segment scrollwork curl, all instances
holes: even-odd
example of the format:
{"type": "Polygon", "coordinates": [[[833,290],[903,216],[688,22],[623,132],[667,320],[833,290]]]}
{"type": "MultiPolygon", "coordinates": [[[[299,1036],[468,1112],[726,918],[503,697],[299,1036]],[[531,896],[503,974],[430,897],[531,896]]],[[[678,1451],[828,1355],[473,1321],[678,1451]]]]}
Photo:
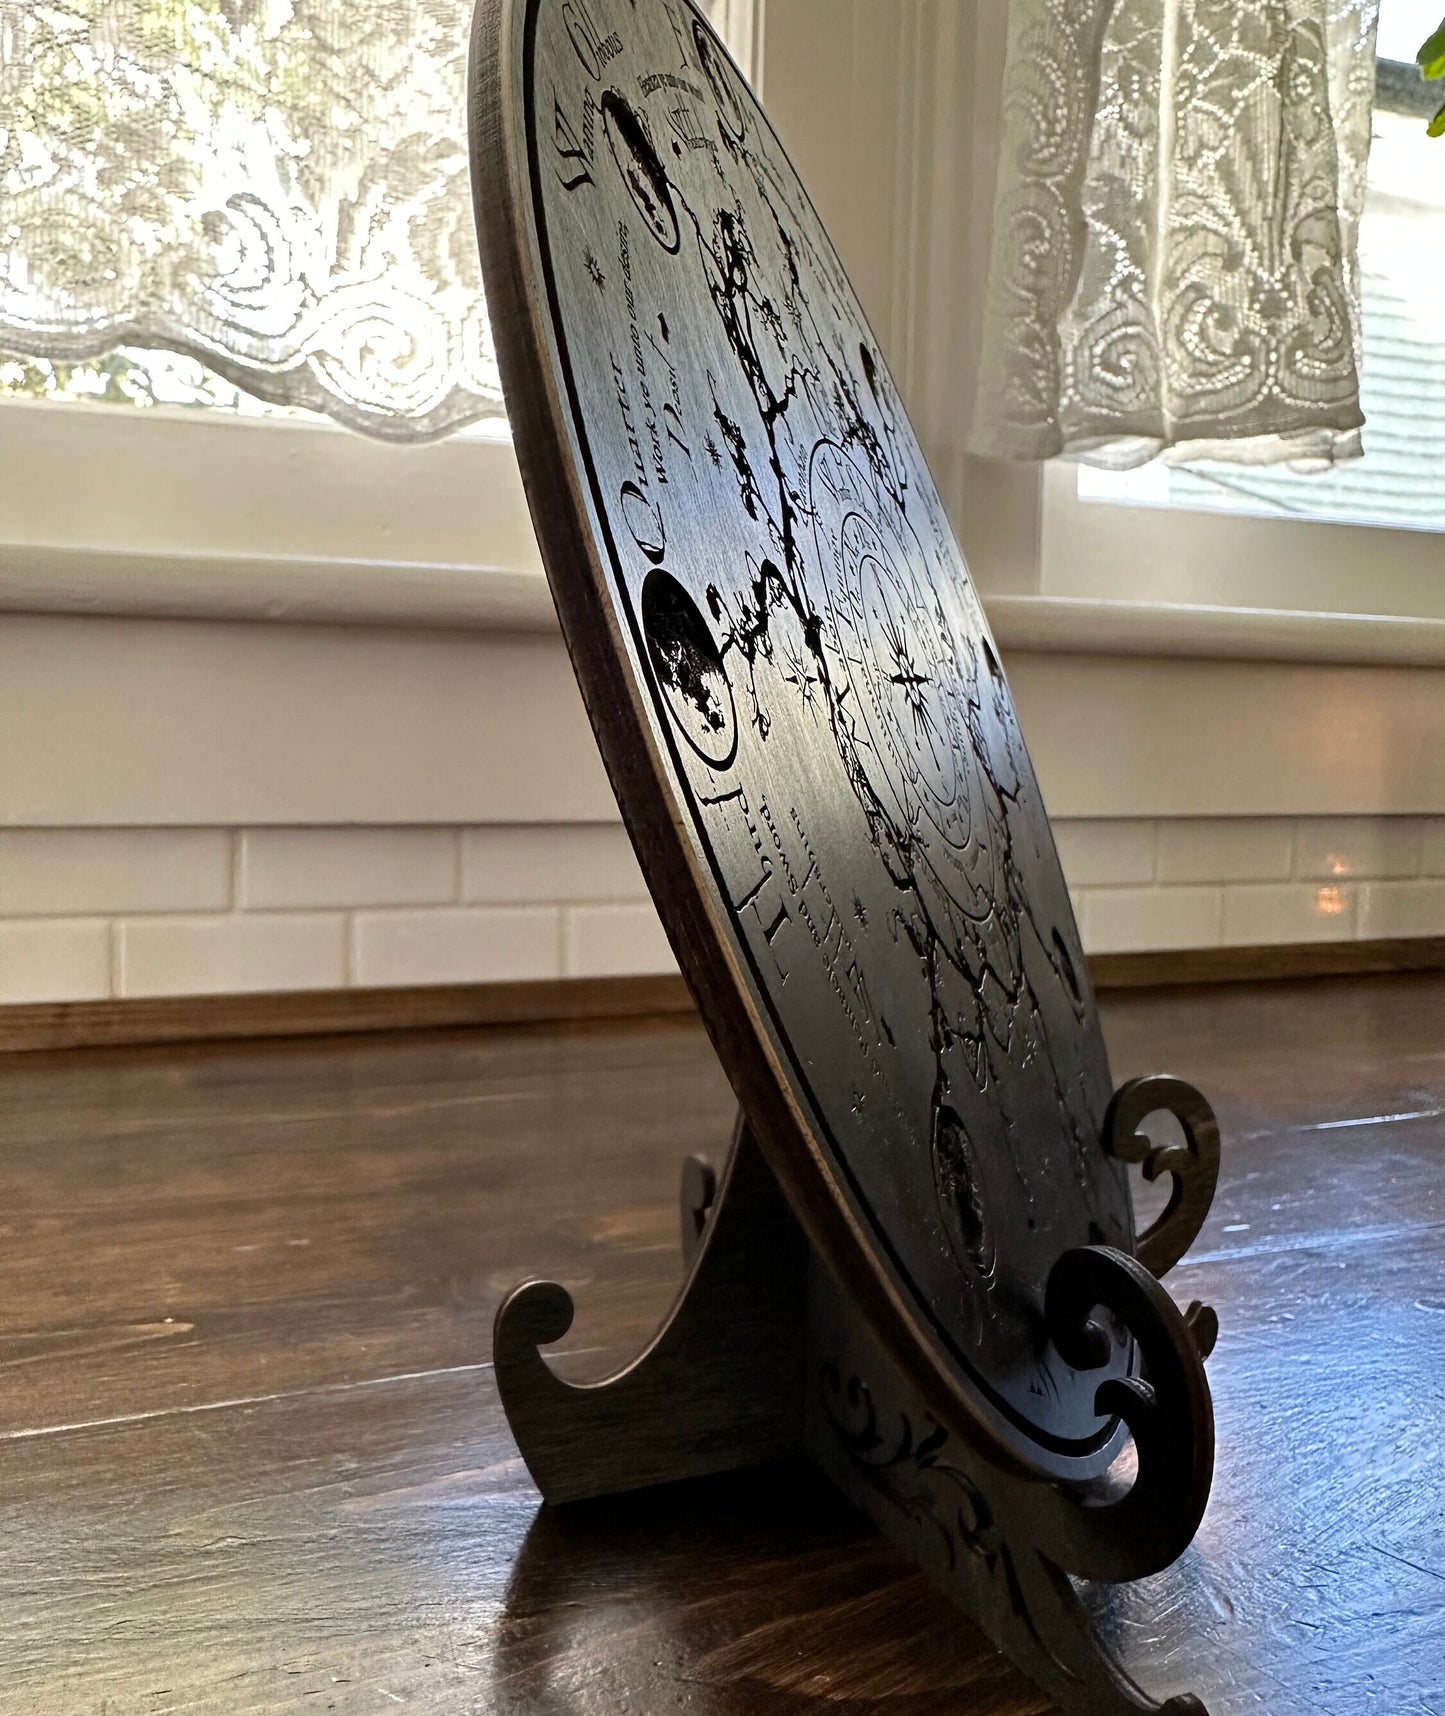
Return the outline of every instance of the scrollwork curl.
{"type": "Polygon", "coordinates": [[[1045,1319],[1049,1334],[1065,1361],[1084,1371],[1101,1366],[1117,1329],[1134,1340],[1139,1360],[1138,1374],[1101,1382],[1094,1404],[1099,1416],[1121,1418],[1132,1436],[1137,1454],[1137,1475],[1126,1493],[1100,1499],[1086,1492],[1053,1489],[1039,1545],[1063,1570],[1082,1577],[1110,1580],[1136,1578],[1162,1570],[1186,1548],[1198,1526],[1211,1488],[1214,1459],[1213,1409],[1201,1355],[1189,1322],[1143,1262],[1109,1246],[1086,1246],[1063,1253],[1051,1271],[1045,1290],[1045,1319]]]}
{"type": "Polygon", "coordinates": [[[1197,1235],[1211,1205],[1218,1180],[1220,1153],[1219,1127],[1212,1109],[1200,1092],[1185,1081],[1165,1074],[1131,1079],[1116,1089],[1106,1113],[1103,1137],[1105,1151],[1118,1160],[1140,1165],[1145,1179],[1152,1182],[1165,1173],[1173,1180],[1166,1208],[1138,1240],[1135,1253],[1147,1269],[1161,1278],[1182,1258],[1197,1235]],[[1183,1144],[1157,1145],[1140,1130],[1144,1121],[1155,1113],[1167,1113],[1176,1119],[1185,1135],[1183,1144]]]}

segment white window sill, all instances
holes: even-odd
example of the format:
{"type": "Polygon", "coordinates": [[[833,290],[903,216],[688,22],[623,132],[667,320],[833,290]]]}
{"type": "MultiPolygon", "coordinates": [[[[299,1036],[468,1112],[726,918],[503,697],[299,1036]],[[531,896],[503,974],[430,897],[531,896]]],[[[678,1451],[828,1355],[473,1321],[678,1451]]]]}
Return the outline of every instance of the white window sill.
{"type": "Polygon", "coordinates": [[[1003,595],[987,605],[1004,647],[1043,652],[1434,667],[1445,665],[1445,586],[1441,535],[1427,531],[1081,500],[1076,467],[1058,460],[1044,468],[1041,486],[1042,530],[1037,586],[1025,593],[1003,595]]]}
{"type": "MultiPolygon", "coordinates": [[[[0,612],[548,633],[557,626],[546,578],[539,569],[321,556],[215,554],[105,549],[90,545],[0,543],[0,612]]],[[[1445,667],[1445,619],[1031,595],[985,596],[989,620],[1004,652],[1306,662],[1423,667],[1445,667]]]]}
{"type": "MultiPolygon", "coordinates": [[[[510,443],[504,439],[459,439],[412,449],[379,446],[321,425],[230,419],[219,413],[8,403],[0,407],[0,466],[8,475],[0,503],[0,612],[550,633],[557,626],[510,443]]],[[[1445,667],[1445,618],[1109,597],[1077,593],[985,595],[985,605],[1002,649],[1017,652],[1445,667]]],[[[1159,522],[1139,509],[1073,507],[1076,528],[1159,532],[1159,522]]],[[[1136,564],[1138,543],[1111,540],[1113,564],[1136,564]]],[[[1188,542],[1194,535],[1167,523],[1165,541],[1188,542]]]]}
{"type": "Polygon", "coordinates": [[[0,409],[0,610],[13,612],[547,630],[555,624],[512,446],[506,436],[457,438],[418,447],[383,446],[321,423],[228,417],[227,413],[6,401],[0,409]]]}
{"type": "Polygon", "coordinates": [[[86,545],[0,543],[0,612],[76,615],[550,632],[557,624],[548,585],[542,571],[483,565],[314,556],[180,553],[151,550],[115,550],[86,545]]]}
{"type": "Polygon", "coordinates": [[[1445,620],[1415,617],[1034,595],[986,596],[984,606],[1004,652],[1053,653],[1433,667],[1445,666],[1445,620]]]}

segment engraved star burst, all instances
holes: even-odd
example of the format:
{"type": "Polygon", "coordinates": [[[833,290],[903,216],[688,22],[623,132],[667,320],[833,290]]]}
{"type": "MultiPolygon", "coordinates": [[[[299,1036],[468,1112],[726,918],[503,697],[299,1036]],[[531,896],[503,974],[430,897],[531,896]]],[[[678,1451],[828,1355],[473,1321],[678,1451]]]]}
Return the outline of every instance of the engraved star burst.
{"type": "Polygon", "coordinates": [[[710,432],[706,437],[704,445],[707,455],[715,468],[720,468],[722,463],[722,454],[710,432]]]}
{"type": "Polygon", "coordinates": [[[605,284],[605,276],[596,256],[589,246],[585,256],[585,266],[592,283],[601,291],[605,284]]]}
{"type": "Polygon", "coordinates": [[[915,740],[926,745],[935,766],[939,761],[941,736],[925,693],[925,688],[931,684],[931,678],[918,670],[913,660],[910,644],[898,620],[890,613],[883,623],[884,640],[888,655],[889,681],[902,690],[912,719],[915,740]]]}
{"type": "Polygon", "coordinates": [[[783,676],[786,682],[794,685],[805,708],[816,717],[820,709],[819,680],[810,670],[810,663],[805,653],[793,639],[788,638],[783,645],[784,662],[786,670],[783,676]]]}

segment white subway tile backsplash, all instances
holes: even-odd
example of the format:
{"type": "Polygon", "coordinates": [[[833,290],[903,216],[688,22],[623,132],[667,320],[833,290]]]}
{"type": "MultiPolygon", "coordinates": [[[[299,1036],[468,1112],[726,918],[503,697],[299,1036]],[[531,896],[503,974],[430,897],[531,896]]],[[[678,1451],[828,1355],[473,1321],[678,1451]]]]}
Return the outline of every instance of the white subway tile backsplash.
{"type": "Polygon", "coordinates": [[[241,834],[240,903],[245,908],[404,906],[454,902],[458,891],[458,835],[454,829],[412,828],[302,828],[246,830],[241,834]]]}
{"type": "Polygon", "coordinates": [[[1340,817],[1319,819],[1303,818],[1296,823],[1296,877],[1330,882],[1361,878],[1399,878],[1419,875],[1423,856],[1423,823],[1416,817],[1340,817]]]}
{"type": "Polygon", "coordinates": [[[51,918],[0,923],[0,1004],[93,1000],[106,998],[110,991],[110,925],[104,920],[67,920],[51,918]]]}
{"type": "Polygon", "coordinates": [[[1223,944],[1231,947],[1350,939],[1356,933],[1357,911],[1356,889],[1347,883],[1296,883],[1233,886],[1224,890],[1223,944]]]}
{"type": "Polygon", "coordinates": [[[456,908],[357,914],[354,927],[354,981],[360,986],[382,986],[556,978],[561,972],[561,911],[556,906],[456,908]]]}
{"type": "Polygon", "coordinates": [[[0,916],[107,914],[126,912],[167,912],[224,909],[230,904],[232,835],[225,829],[14,829],[0,832],[0,916]]]}
{"type": "Polygon", "coordinates": [[[1214,946],[1220,942],[1221,889],[1183,886],[1162,888],[1104,888],[1087,891],[1081,936],[1087,953],[1111,953],[1214,946]]]}
{"type": "Polygon", "coordinates": [[[1426,880],[1365,883],[1360,886],[1359,936],[1363,939],[1445,935],[1445,880],[1426,880]]]}
{"type": "Polygon", "coordinates": [[[1294,843],[1292,823],[1286,818],[1181,818],[1162,821],[1158,828],[1157,879],[1160,883],[1221,883],[1287,880],[1291,874],[1294,843]]]}
{"type": "Polygon", "coordinates": [[[145,918],[123,921],[117,926],[119,993],[127,997],[296,990],[341,987],[346,983],[345,920],[341,914],[276,913],[202,918],[145,918]]]}
{"type": "Polygon", "coordinates": [[[642,900],[650,897],[625,829],[619,824],[563,824],[465,829],[462,838],[463,899],[479,903],[587,900],[642,900]]]}
{"type": "Polygon", "coordinates": [[[598,976],[634,973],[661,973],[677,971],[677,964],[656,911],[650,901],[639,905],[583,905],[569,908],[565,914],[564,973],[569,976],[598,976]]]}
{"type": "Polygon", "coordinates": [[[1066,880],[1072,888],[1142,884],[1153,881],[1155,858],[1155,824],[1147,820],[1062,820],[1054,824],[1054,834],[1066,880]]]}
{"type": "MultiPolygon", "coordinates": [[[[113,991],[127,997],[673,972],[676,964],[620,823],[478,827],[0,830],[0,1003],[100,999],[113,991]]],[[[1085,946],[1091,953],[1445,934],[1445,817],[1249,818],[1063,820],[1055,829],[1085,946]]]]}

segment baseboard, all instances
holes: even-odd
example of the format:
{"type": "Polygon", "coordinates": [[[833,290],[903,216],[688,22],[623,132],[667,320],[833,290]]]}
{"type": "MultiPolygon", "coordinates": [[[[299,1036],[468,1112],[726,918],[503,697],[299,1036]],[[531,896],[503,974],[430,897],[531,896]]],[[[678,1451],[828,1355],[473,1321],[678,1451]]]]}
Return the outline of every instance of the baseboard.
{"type": "MultiPolygon", "coordinates": [[[[675,974],[396,988],[0,1005],[0,1053],[92,1047],[633,1018],[691,1013],[694,1004],[682,978],[675,974]]],[[[1158,987],[1445,969],[1445,936],[1405,939],[1095,955],[1088,961],[1096,990],[1104,992],[1158,987]]]]}
{"type": "Polygon", "coordinates": [[[1445,937],[1420,937],[1376,940],[1209,948],[1093,955],[1088,962],[1095,987],[1100,992],[1169,986],[1263,981],[1445,969],[1445,937]]]}
{"type": "Polygon", "coordinates": [[[694,1003],[681,977],[675,974],[350,990],[152,998],[0,1006],[0,1053],[8,1052],[191,1041],[319,1035],[627,1018],[692,1012],[694,1003]]]}

